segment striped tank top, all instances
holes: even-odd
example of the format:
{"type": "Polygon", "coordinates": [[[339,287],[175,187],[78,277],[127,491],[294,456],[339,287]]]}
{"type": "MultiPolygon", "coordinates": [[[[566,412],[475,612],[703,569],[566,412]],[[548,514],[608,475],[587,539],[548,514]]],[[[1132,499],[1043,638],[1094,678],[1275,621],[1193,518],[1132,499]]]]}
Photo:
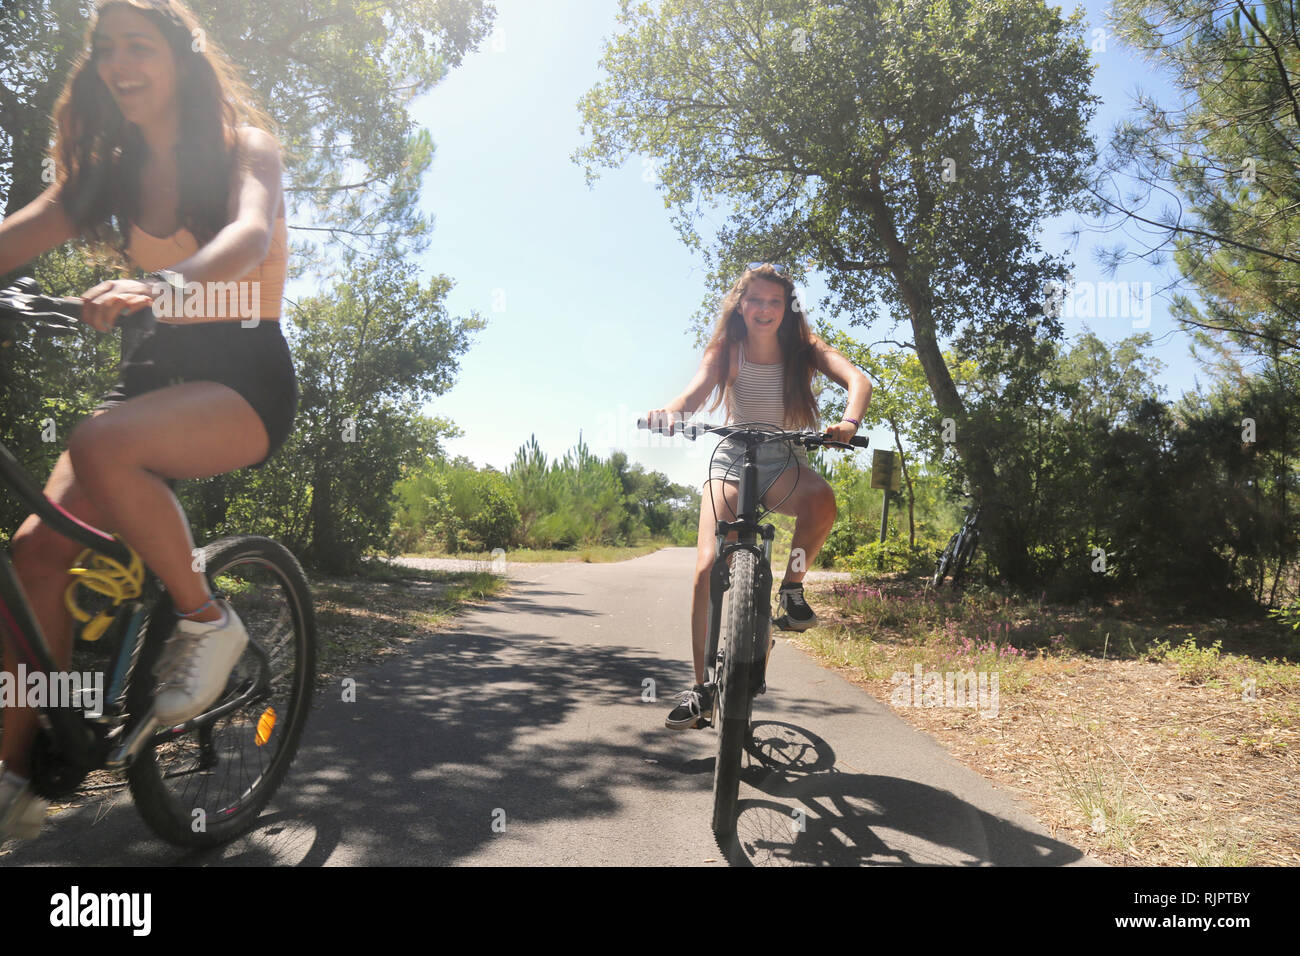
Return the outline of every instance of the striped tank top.
{"type": "Polygon", "coordinates": [[[739,367],[736,377],[729,390],[728,405],[730,412],[728,423],[753,422],[765,423],[777,428],[786,428],[784,401],[784,364],[767,365],[747,362],[743,342],[739,343],[739,367]]]}

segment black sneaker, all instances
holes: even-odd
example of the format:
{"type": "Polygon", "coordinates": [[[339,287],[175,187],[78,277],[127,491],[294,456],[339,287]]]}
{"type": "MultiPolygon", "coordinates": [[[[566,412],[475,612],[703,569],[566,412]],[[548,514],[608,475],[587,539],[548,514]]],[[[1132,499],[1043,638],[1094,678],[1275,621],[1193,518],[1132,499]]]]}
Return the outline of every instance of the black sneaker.
{"type": "Polygon", "coordinates": [[[693,689],[682,694],[678,706],[671,711],[665,722],[666,727],[676,730],[695,729],[710,726],[713,713],[714,700],[713,687],[704,685],[696,684],[693,689]]]}
{"type": "Polygon", "coordinates": [[[804,599],[802,584],[781,587],[779,593],[779,606],[782,614],[774,622],[783,630],[803,631],[817,625],[819,619],[804,599]]]}

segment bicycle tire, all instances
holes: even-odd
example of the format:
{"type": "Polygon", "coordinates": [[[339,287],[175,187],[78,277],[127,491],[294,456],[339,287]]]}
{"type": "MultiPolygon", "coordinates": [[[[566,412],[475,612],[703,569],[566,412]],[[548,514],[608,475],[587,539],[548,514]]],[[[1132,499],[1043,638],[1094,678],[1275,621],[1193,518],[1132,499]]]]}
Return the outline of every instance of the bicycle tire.
{"type": "Polygon", "coordinates": [[[952,583],[956,587],[973,558],[978,539],[976,531],[972,530],[963,541],[954,560],[951,573],[952,583]]]}
{"type": "Polygon", "coordinates": [[[960,531],[953,534],[949,542],[940,556],[933,579],[932,586],[937,589],[942,583],[948,572],[949,566],[955,555],[960,534],[960,531]]]}
{"type": "MultiPolygon", "coordinates": [[[[248,630],[250,644],[235,666],[222,700],[241,690],[262,665],[253,643],[265,649],[271,669],[269,697],[248,702],[244,707],[170,740],[157,738],[129,765],[128,780],[132,796],[145,823],[162,838],[176,845],[199,848],[223,845],[250,830],[284,779],[297,750],[310,709],[316,663],[316,637],[314,613],[307,581],[296,558],[279,543],[259,536],[239,536],[218,540],[201,550],[203,563],[214,593],[224,593],[248,630]],[[232,774],[237,771],[232,797],[221,795],[232,774]]],[[[153,607],[141,657],[128,701],[133,714],[150,706],[155,688],[151,671],[176,620],[169,597],[164,595],[153,607]]]]}
{"type": "Polygon", "coordinates": [[[754,584],[757,558],[750,550],[741,549],[734,552],[725,616],[727,631],[718,681],[718,692],[715,708],[719,730],[718,752],[715,764],[712,828],[720,850],[730,858],[736,851],[736,827],[739,780],[742,757],[748,737],[752,700],[751,680],[758,627],[757,613],[754,601],[754,584]]]}

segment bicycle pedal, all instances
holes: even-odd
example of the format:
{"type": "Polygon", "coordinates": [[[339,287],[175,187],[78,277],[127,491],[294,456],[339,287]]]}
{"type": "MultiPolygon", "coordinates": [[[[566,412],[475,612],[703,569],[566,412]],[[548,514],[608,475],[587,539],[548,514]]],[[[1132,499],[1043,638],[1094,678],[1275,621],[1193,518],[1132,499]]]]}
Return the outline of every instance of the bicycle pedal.
{"type": "Polygon", "coordinates": [[[783,615],[778,618],[774,618],[772,623],[776,625],[781,631],[791,631],[796,629],[789,626],[788,615],[783,615]]]}

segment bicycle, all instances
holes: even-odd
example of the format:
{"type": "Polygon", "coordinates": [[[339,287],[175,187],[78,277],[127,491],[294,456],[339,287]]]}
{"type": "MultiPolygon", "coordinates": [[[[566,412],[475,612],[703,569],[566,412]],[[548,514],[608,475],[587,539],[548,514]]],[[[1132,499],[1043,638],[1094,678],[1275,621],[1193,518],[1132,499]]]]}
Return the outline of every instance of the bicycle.
{"type": "Polygon", "coordinates": [[[950,575],[952,586],[956,588],[973,557],[978,543],[979,535],[977,523],[981,507],[977,506],[968,512],[961,529],[953,535],[945,549],[940,555],[932,582],[934,589],[940,587],[945,577],[950,575]]]}
{"type": "MultiPolygon", "coordinates": [[[[751,723],[753,698],[766,690],[766,670],[770,655],[771,598],[772,574],[770,563],[775,526],[758,522],[775,508],[758,513],[762,499],[776,479],[760,493],[758,489],[757,447],[772,440],[805,447],[867,448],[867,437],[854,437],[849,445],[833,441],[813,431],[785,431],[743,423],[725,426],[686,423],[672,426],[691,440],[708,433],[734,439],[745,444],[736,521],[716,520],[717,548],[711,571],[706,655],[706,684],[714,690],[714,720],[718,727],[718,753],[715,763],[712,828],[719,847],[730,859],[738,852],[736,837],[737,808],[742,750],[753,744],[751,723]],[[725,598],[726,641],[721,640],[725,598]],[[729,533],[736,532],[737,541],[727,543],[729,533]]],[[[651,428],[646,419],[638,419],[638,428],[651,428]]]]}
{"type": "MultiPolygon", "coordinates": [[[[249,831],[282,782],[295,755],[309,713],[316,658],[315,616],[309,589],[299,562],[280,544],[262,536],[230,535],[195,551],[195,567],[205,573],[214,594],[231,602],[249,633],[249,642],[218,700],[203,713],[175,727],[162,727],[152,711],[156,684],[152,671],[176,622],[171,599],[160,582],[123,541],[72,516],[46,498],[39,485],[0,442],[0,479],[53,529],[85,546],[75,563],[65,601],[81,627],[77,637],[107,648],[113,676],[96,714],[83,711],[85,698],[50,700],[40,710],[31,777],[36,794],[54,801],[78,792],[91,772],[125,772],[134,802],[147,825],[163,839],[180,846],[202,848],[222,845],[249,831]],[[100,595],[98,614],[89,613],[78,604],[80,587],[100,595]]],[[[41,672],[50,686],[74,687],[70,672],[59,672],[5,550],[0,552],[0,621],[29,677],[41,672]]],[[[23,279],[0,292],[0,321],[38,323],[33,330],[43,336],[76,333],[81,301],[43,296],[35,280],[23,279]]],[[[121,319],[124,336],[144,334],[156,320],[148,308],[121,319]]]]}

